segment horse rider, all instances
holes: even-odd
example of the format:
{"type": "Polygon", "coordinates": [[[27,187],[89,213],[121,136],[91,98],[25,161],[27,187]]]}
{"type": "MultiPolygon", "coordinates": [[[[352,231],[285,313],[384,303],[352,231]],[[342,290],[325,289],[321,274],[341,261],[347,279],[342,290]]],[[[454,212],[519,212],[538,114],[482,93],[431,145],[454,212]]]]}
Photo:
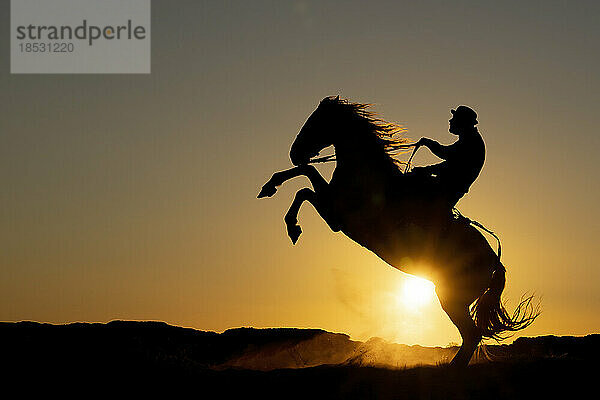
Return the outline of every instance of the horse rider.
{"type": "Polygon", "coordinates": [[[461,105],[455,109],[451,110],[452,117],[449,121],[449,132],[457,136],[459,140],[449,145],[443,145],[434,140],[423,137],[416,144],[416,148],[423,146],[429,148],[432,153],[444,161],[438,164],[422,167],[415,167],[412,171],[415,177],[424,184],[426,194],[440,201],[445,209],[451,210],[462,197],[468,192],[469,188],[478,176],[484,164],[485,156],[485,145],[482,137],[475,125],[478,123],[475,111],[465,105],[461,105]]]}

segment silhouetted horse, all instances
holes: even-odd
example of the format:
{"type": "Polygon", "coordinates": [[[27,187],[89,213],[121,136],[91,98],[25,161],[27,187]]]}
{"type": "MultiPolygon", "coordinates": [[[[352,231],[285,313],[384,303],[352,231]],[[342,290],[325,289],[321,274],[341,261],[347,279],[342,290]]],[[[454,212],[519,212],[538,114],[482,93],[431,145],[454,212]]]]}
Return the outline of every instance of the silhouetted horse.
{"type": "Polygon", "coordinates": [[[482,234],[465,218],[452,216],[451,211],[440,205],[416,176],[400,171],[399,162],[392,157],[394,151],[406,146],[407,139],[395,137],[404,129],[375,118],[366,105],[340,100],[339,96],[325,98],[307,120],[291,147],[290,156],[295,168],[275,173],[263,187],[258,197],[272,196],[279,185],[291,178],[302,175],[308,177],[314,189],[304,188],[298,191],[284,220],[291,240],[295,243],[302,232],[296,220],[303,201],[309,201],[334,232],[341,231],[355,241],[370,250],[392,266],[407,273],[427,278],[435,284],[437,295],[444,310],[458,329],[463,340],[460,350],[452,360],[453,365],[466,367],[482,337],[501,339],[503,332],[520,330],[529,325],[538,314],[531,308],[531,297],[521,301],[513,315],[508,315],[500,300],[505,284],[505,270],[498,257],[482,234]],[[309,162],[329,145],[334,145],[336,166],[331,179],[328,183],[309,162]]]}

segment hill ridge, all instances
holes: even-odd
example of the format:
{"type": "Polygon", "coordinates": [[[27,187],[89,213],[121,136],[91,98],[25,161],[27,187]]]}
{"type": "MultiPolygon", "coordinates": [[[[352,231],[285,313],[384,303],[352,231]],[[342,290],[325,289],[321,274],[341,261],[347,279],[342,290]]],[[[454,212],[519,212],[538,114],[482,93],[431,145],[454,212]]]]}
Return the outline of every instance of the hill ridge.
{"type": "MultiPolygon", "coordinates": [[[[39,323],[34,321],[0,322],[0,346],[8,356],[12,354],[33,363],[37,360],[55,358],[81,360],[81,355],[86,355],[87,359],[110,363],[116,361],[138,364],[175,364],[219,370],[233,368],[266,371],[284,368],[303,368],[324,365],[350,365],[392,368],[403,368],[421,365],[438,365],[446,363],[457,352],[457,347],[433,347],[392,343],[380,338],[372,338],[364,342],[351,340],[349,335],[316,328],[264,328],[244,327],[230,328],[220,333],[171,325],[161,321],[145,321],[113,320],[106,323],[90,322],[77,322],[66,324],[39,323]]],[[[475,362],[497,361],[523,359],[563,358],[578,360],[598,358],[600,345],[600,333],[583,336],[563,336],[547,335],[539,337],[521,337],[507,345],[487,345],[484,353],[475,358],[475,362]]]]}

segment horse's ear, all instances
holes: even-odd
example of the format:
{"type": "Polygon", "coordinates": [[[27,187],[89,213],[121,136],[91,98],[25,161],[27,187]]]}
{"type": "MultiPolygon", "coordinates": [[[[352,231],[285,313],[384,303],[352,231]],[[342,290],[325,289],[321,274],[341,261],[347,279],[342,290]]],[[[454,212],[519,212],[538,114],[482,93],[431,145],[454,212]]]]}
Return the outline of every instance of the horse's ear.
{"type": "Polygon", "coordinates": [[[340,97],[341,96],[337,95],[335,100],[338,101],[339,101],[340,97]]]}

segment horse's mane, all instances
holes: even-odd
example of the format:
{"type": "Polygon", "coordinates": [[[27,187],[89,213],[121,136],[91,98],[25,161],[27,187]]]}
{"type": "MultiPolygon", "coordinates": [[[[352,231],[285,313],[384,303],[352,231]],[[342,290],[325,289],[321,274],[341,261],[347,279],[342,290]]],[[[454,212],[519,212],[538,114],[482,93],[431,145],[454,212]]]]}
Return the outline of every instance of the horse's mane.
{"type": "Polygon", "coordinates": [[[360,124],[364,126],[359,129],[366,131],[374,136],[376,141],[382,148],[385,154],[391,163],[398,167],[404,163],[396,159],[395,156],[406,151],[410,139],[403,136],[407,130],[402,125],[391,123],[381,119],[371,110],[372,104],[364,103],[355,103],[345,99],[340,99],[338,95],[335,97],[331,96],[323,99],[322,104],[340,106],[344,111],[348,112],[350,117],[355,119],[360,124]]]}

